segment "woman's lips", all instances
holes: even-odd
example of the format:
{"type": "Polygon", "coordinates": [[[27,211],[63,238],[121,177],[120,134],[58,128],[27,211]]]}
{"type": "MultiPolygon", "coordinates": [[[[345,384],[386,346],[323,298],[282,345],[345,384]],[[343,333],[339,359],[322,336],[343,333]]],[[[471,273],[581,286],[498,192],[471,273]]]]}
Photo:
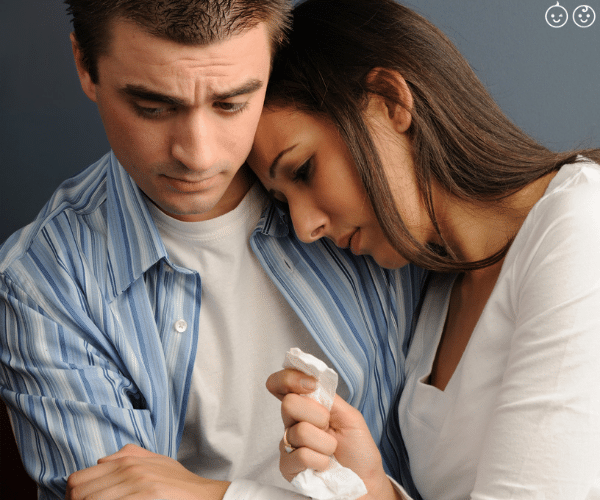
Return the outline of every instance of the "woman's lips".
{"type": "Polygon", "coordinates": [[[360,241],[361,237],[359,228],[351,235],[349,242],[349,247],[353,254],[358,255],[360,254],[360,241]]]}
{"type": "Polygon", "coordinates": [[[345,249],[350,249],[354,254],[358,255],[360,250],[360,229],[356,229],[355,231],[348,235],[340,239],[335,242],[338,247],[345,249]]]}

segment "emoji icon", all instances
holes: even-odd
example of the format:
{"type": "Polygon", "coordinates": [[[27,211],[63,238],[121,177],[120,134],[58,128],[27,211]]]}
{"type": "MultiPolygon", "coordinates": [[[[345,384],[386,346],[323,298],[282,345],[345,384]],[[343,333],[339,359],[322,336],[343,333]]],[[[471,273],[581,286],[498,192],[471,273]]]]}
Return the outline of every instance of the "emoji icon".
{"type": "Polygon", "coordinates": [[[586,28],[590,26],[594,23],[596,18],[595,11],[589,6],[585,5],[581,5],[574,10],[573,15],[573,20],[577,26],[582,28],[586,28]]]}
{"type": "Polygon", "coordinates": [[[559,28],[563,26],[567,23],[568,19],[568,14],[567,10],[563,7],[559,5],[559,1],[557,4],[547,9],[545,16],[547,24],[554,28],[559,28]]]}

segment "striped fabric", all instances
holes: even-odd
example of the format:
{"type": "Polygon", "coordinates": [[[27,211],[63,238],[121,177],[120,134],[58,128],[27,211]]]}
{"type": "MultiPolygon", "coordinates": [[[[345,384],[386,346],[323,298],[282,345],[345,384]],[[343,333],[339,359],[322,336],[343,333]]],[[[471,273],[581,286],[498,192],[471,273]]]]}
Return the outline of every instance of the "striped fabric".
{"type": "MultiPolygon", "coordinates": [[[[111,153],[61,186],[33,223],[11,236],[0,249],[0,394],[9,408],[16,438],[28,472],[41,485],[40,498],[64,498],[67,477],[74,471],[96,464],[96,460],[132,442],[149,450],[176,458],[183,428],[192,371],[198,342],[201,299],[201,278],[197,273],[172,265],[138,188],[111,153]],[[183,334],[174,325],[182,319],[189,325],[183,334]]],[[[374,436],[382,437],[383,458],[396,460],[397,429],[386,430],[386,423],[404,378],[403,368],[413,311],[417,307],[426,275],[422,270],[409,266],[397,271],[382,270],[367,258],[358,258],[325,241],[305,246],[288,229],[287,216],[273,207],[268,207],[250,241],[263,266],[300,316],[349,387],[351,403],[362,411],[374,436]]],[[[402,477],[395,463],[386,465],[393,477],[402,477]]]]}

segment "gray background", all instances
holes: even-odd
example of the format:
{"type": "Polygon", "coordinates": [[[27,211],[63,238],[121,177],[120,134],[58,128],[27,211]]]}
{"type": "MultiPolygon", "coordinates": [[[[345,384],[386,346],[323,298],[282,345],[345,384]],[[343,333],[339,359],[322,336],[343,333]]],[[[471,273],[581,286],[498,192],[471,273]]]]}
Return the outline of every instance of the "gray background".
{"type": "MultiPolygon", "coordinates": [[[[31,221],[61,181],[84,168],[105,153],[109,147],[94,105],[81,92],[72,59],[69,39],[70,25],[61,0],[0,0],[0,242],[17,229],[31,221]]],[[[600,81],[600,19],[586,29],[577,27],[571,20],[573,10],[585,2],[574,0],[563,0],[559,3],[568,10],[570,19],[562,29],[551,28],[545,21],[545,11],[556,2],[552,0],[413,0],[405,3],[428,18],[449,35],[458,46],[504,110],[523,129],[553,150],[561,150],[584,146],[600,146],[600,103],[598,92],[600,81]]],[[[600,0],[587,0],[588,4],[600,15],[600,0]]]]}

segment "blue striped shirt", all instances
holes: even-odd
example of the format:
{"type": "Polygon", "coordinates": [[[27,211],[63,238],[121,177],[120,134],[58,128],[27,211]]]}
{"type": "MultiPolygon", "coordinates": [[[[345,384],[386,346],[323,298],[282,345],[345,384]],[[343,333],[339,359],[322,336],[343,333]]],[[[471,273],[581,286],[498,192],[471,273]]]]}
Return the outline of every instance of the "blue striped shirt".
{"type": "MultiPolygon", "coordinates": [[[[140,191],[111,152],[83,172],[62,184],[33,223],[11,236],[0,249],[0,393],[8,407],[19,448],[27,470],[40,486],[40,498],[64,498],[67,477],[74,471],[94,465],[99,457],[113,453],[129,442],[175,459],[183,430],[189,390],[198,341],[201,300],[201,276],[171,263],[140,191]],[[185,335],[178,332],[175,323],[183,317],[189,326],[185,335]]],[[[427,273],[412,266],[393,271],[381,269],[369,258],[356,257],[325,240],[309,245],[302,244],[289,229],[287,215],[268,206],[251,238],[251,246],[266,271],[296,311],[349,388],[349,402],[363,412],[373,436],[379,440],[388,471],[398,479],[406,473],[395,446],[401,438],[388,416],[404,380],[403,370],[413,313],[418,303],[427,273]]]]}

